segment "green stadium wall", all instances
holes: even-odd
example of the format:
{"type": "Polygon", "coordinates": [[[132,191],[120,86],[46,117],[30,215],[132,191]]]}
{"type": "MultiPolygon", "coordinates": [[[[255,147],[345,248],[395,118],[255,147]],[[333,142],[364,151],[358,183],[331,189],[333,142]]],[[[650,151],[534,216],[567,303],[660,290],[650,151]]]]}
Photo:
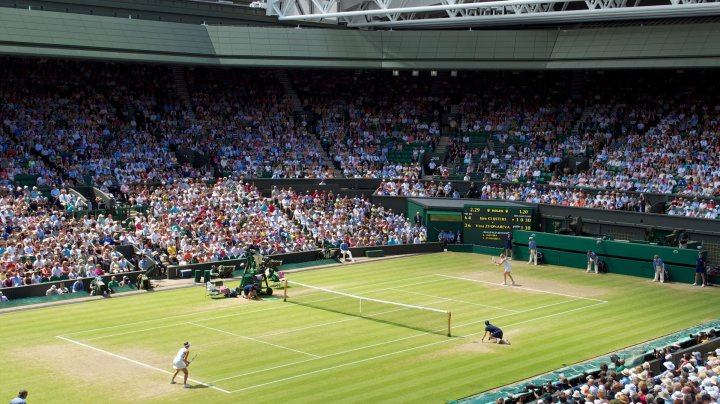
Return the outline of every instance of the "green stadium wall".
{"type": "Polygon", "coordinates": [[[608,272],[619,274],[651,278],[655,275],[651,264],[655,254],[659,255],[664,261],[671,276],[671,281],[684,282],[693,282],[695,273],[695,262],[699,250],[684,249],[623,241],[600,240],[595,238],[524,231],[513,231],[513,237],[514,243],[513,254],[515,258],[525,260],[529,259],[528,238],[534,236],[539,249],[543,254],[546,263],[581,269],[585,269],[587,265],[587,259],[586,254],[588,250],[596,251],[600,259],[605,261],[608,272]]]}

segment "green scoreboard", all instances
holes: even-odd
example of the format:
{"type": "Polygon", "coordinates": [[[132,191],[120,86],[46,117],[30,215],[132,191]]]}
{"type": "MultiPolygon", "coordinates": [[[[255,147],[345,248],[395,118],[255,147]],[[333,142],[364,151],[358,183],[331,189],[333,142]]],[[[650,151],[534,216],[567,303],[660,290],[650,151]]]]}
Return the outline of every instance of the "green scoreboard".
{"type": "Polygon", "coordinates": [[[523,230],[532,231],[536,230],[536,217],[534,207],[515,206],[473,205],[465,205],[463,212],[463,230],[464,243],[482,245],[494,247],[504,247],[507,234],[513,230],[523,230]]]}

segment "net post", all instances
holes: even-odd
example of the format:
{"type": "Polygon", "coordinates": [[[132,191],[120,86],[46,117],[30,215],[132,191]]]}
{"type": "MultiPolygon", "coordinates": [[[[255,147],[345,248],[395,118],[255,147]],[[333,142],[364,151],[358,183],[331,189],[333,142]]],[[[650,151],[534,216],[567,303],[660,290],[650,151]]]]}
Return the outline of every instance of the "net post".
{"type": "Polygon", "coordinates": [[[447,336],[450,337],[451,337],[451,313],[452,312],[448,311],[448,321],[447,336]]]}
{"type": "Polygon", "coordinates": [[[283,301],[286,302],[287,300],[287,279],[284,279],[283,282],[283,301]]]}

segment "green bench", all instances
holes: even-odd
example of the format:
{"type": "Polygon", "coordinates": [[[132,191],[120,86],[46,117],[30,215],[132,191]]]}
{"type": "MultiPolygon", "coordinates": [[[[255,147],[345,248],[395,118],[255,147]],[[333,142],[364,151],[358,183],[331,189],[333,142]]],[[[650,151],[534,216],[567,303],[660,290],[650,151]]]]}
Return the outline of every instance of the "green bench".
{"type": "Polygon", "coordinates": [[[365,256],[368,258],[373,258],[382,257],[385,255],[384,250],[366,250],[365,252],[365,256]]]}

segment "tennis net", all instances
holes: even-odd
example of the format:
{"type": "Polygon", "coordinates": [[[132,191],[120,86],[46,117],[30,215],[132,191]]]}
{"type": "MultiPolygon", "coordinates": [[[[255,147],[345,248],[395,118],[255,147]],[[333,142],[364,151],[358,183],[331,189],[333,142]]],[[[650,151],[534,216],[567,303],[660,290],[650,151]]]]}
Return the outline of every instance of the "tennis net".
{"type": "Polygon", "coordinates": [[[378,322],[401,326],[425,332],[451,335],[451,313],[446,310],[407,304],[371,298],[355,295],[292,281],[285,280],[284,301],[300,305],[363,318],[378,322]]]}

